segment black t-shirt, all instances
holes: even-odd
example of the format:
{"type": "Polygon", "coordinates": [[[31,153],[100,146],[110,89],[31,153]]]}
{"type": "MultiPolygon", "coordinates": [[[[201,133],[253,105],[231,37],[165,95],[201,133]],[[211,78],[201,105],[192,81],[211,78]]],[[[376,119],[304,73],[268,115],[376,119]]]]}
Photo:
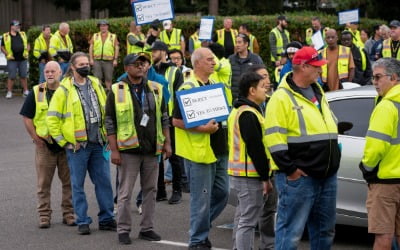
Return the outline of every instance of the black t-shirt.
{"type": "Polygon", "coordinates": [[[231,55],[234,54],[234,42],[231,33],[231,31],[225,31],[227,30],[223,31],[226,33],[224,35],[225,39],[224,43],[225,53],[225,58],[227,58],[231,55]]]}
{"type": "MultiPolygon", "coordinates": [[[[22,38],[19,32],[16,32],[18,33],[14,36],[9,33],[11,38],[11,49],[13,53],[14,59],[16,61],[21,61],[25,60],[23,56],[24,48],[24,46],[22,38]]],[[[1,42],[2,46],[5,46],[4,41],[4,37],[1,42]]]]}
{"type": "MultiPolygon", "coordinates": [[[[36,111],[36,105],[34,91],[30,91],[30,92],[26,98],[24,103],[21,109],[19,114],[30,119],[33,119],[35,115],[36,111]]],[[[59,152],[63,150],[54,140],[52,137],[52,142],[51,144],[44,140],[49,150],[55,153],[59,152]]],[[[55,91],[56,90],[53,90],[47,89],[46,93],[46,97],[48,104],[51,99],[55,91]]]]}

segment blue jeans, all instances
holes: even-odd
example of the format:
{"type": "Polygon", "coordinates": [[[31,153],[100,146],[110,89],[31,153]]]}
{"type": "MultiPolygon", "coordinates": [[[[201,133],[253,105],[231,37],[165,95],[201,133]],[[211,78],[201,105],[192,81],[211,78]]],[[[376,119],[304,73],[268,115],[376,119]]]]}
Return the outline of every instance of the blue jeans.
{"type": "Polygon", "coordinates": [[[43,63],[39,62],[39,83],[41,83],[45,82],[44,72],[44,68],[46,64],[47,63],[43,63]]]}
{"type": "Polygon", "coordinates": [[[208,164],[196,163],[186,159],[183,161],[188,172],[190,188],[190,236],[189,245],[194,245],[204,243],[208,237],[209,231],[212,223],[224,209],[228,201],[229,187],[229,182],[227,172],[227,156],[219,156],[216,163],[208,164]]]}
{"type": "Polygon", "coordinates": [[[317,179],[306,176],[302,176],[298,179],[293,181],[287,180],[287,174],[280,172],[276,172],[275,183],[278,193],[278,205],[276,226],[275,239],[275,249],[280,250],[293,250],[297,248],[306,224],[308,229],[311,250],[317,250],[322,249],[327,250],[331,249],[335,232],[336,199],[337,189],[337,178],[336,174],[330,177],[323,179],[317,179]]]}
{"type": "Polygon", "coordinates": [[[110,177],[110,166],[108,161],[103,156],[103,148],[100,144],[88,143],[85,149],[82,147],[75,152],[71,149],[66,149],[68,164],[70,169],[70,173],[72,189],[72,197],[74,209],[77,218],[76,222],[78,225],[85,224],[90,224],[93,220],[87,215],[88,205],[84,189],[86,173],[87,171],[91,180],[95,187],[95,192],[100,211],[98,214],[98,219],[99,223],[106,223],[114,219],[113,214],[113,194],[110,177]]]}
{"type": "Polygon", "coordinates": [[[69,62],[59,62],[59,64],[61,68],[62,72],[62,76],[60,80],[61,82],[61,80],[64,76],[69,66],[69,62]]]}

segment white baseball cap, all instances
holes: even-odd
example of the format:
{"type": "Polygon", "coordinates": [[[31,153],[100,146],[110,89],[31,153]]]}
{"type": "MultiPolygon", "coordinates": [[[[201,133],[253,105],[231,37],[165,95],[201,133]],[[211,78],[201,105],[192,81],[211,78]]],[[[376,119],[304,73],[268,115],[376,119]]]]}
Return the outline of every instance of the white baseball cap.
{"type": "Polygon", "coordinates": [[[170,29],[172,24],[171,20],[166,20],[164,21],[163,22],[163,28],[166,29],[170,29]]]}

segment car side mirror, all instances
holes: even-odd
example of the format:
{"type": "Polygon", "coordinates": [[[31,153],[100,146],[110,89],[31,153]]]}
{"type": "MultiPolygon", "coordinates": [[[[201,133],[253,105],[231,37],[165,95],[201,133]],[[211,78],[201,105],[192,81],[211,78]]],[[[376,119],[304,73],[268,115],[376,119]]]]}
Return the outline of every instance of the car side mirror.
{"type": "Polygon", "coordinates": [[[353,127],[353,123],[344,121],[345,122],[339,122],[338,125],[338,130],[339,134],[346,134],[344,133],[352,129],[353,127]]]}

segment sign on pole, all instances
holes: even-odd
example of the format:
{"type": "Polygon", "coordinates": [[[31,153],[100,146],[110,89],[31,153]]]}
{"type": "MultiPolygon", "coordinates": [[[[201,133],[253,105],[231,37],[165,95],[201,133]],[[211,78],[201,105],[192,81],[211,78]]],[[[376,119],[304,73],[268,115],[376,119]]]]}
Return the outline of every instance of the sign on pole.
{"type": "Polygon", "coordinates": [[[141,25],[145,24],[150,23],[157,19],[161,21],[163,20],[174,19],[174,13],[173,4],[172,0],[144,0],[142,1],[135,1],[131,3],[131,4],[135,19],[137,25],[141,25]]]}
{"type": "Polygon", "coordinates": [[[186,128],[190,128],[206,124],[213,119],[219,122],[227,120],[229,113],[229,109],[226,97],[224,91],[224,84],[213,84],[205,86],[199,87],[186,90],[177,91],[176,94],[179,105],[180,110],[182,114],[183,120],[186,128]]]}
{"type": "Polygon", "coordinates": [[[346,23],[359,22],[359,9],[352,9],[354,10],[349,10],[343,11],[338,13],[338,17],[339,25],[346,24],[346,23]]]}
{"type": "Polygon", "coordinates": [[[215,19],[213,16],[205,16],[207,17],[202,17],[200,23],[199,36],[199,40],[210,40],[212,39],[212,35],[213,27],[215,19]]]}

